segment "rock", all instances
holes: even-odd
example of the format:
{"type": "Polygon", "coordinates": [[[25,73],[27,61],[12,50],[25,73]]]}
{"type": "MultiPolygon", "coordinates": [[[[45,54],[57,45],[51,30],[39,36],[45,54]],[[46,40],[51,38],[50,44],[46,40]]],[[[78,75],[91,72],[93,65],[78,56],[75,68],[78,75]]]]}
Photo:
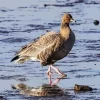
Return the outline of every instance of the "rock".
{"type": "Polygon", "coordinates": [[[99,21],[98,20],[94,20],[94,24],[97,25],[99,25],[99,21]]]}
{"type": "Polygon", "coordinates": [[[0,96],[0,100],[4,100],[4,97],[2,96],[0,96]]]}
{"type": "Polygon", "coordinates": [[[76,91],[91,91],[94,90],[90,87],[86,85],[81,85],[75,84],[74,89],[76,91]]]}

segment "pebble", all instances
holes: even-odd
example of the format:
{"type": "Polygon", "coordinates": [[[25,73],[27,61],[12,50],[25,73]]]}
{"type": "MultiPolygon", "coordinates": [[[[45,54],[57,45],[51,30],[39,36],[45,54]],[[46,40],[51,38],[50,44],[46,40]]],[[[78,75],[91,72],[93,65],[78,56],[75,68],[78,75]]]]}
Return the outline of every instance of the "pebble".
{"type": "Polygon", "coordinates": [[[98,20],[94,20],[94,25],[99,25],[99,21],[98,20]]]}

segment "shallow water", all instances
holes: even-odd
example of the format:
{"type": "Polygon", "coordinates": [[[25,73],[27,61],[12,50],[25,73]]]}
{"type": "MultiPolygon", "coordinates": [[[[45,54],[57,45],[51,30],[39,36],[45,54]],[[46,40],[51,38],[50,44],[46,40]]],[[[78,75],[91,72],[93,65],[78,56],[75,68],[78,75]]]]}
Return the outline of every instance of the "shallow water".
{"type": "MultiPolygon", "coordinates": [[[[100,66],[100,32],[100,25],[96,26],[92,23],[95,19],[100,20],[100,1],[98,0],[43,0],[20,0],[22,1],[16,0],[9,0],[5,4],[5,0],[0,0],[0,55],[0,95],[5,97],[3,99],[12,100],[63,100],[61,99],[66,100],[79,100],[100,100],[100,66]],[[34,87],[42,85],[44,83],[49,83],[48,78],[45,73],[46,73],[47,67],[41,67],[40,63],[36,62],[27,62],[23,64],[16,64],[9,61],[14,57],[14,56],[18,49],[19,50],[23,45],[27,44],[33,40],[41,35],[46,33],[46,31],[51,30],[58,32],[59,30],[61,18],[64,12],[68,12],[72,14],[74,19],[78,22],[76,23],[71,23],[71,27],[76,36],[76,41],[74,46],[69,55],[65,58],[61,60],[54,64],[58,67],[58,68],[66,74],[68,75],[68,77],[59,81],[58,85],[62,88],[70,90],[67,95],[69,96],[58,97],[52,98],[48,97],[42,98],[44,97],[32,97],[24,95],[20,95],[18,91],[14,90],[11,88],[11,84],[14,84],[22,82],[29,85],[34,87]],[[95,89],[91,92],[76,93],[69,89],[74,89],[73,88],[75,84],[79,84],[88,85],[95,89]]],[[[55,73],[52,78],[52,80],[54,80],[58,77],[55,73]]]]}

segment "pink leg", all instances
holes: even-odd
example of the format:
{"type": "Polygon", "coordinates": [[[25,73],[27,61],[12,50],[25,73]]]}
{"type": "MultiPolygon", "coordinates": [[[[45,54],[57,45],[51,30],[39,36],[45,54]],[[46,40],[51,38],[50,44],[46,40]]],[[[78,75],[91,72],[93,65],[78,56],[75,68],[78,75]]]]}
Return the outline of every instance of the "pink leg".
{"type": "Polygon", "coordinates": [[[63,76],[67,76],[58,69],[52,65],[50,65],[51,68],[55,70],[55,73],[56,71],[59,75],[63,76]]]}
{"type": "Polygon", "coordinates": [[[50,65],[46,73],[49,77],[52,73],[51,71],[51,67],[50,65]]]}

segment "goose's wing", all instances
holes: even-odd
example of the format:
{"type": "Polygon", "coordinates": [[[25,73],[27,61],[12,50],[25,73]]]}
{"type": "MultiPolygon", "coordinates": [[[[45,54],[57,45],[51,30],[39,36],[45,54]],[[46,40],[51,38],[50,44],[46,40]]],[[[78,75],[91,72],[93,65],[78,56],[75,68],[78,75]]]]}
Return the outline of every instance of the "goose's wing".
{"type": "Polygon", "coordinates": [[[48,33],[42,36],[37,40],[36,41],[29,44],[23,47],[17,54],[17,55],[22,56],[31,57],[29,58],[33,57],[34,59],[34,57],[39,60],[42,62],[40,63],[45,62],[46,63],[48,58],[56,51],[58,50],[62,43],[62,39],[61,39],[60,35],[54,32],[48,32],[48,33]]]}

